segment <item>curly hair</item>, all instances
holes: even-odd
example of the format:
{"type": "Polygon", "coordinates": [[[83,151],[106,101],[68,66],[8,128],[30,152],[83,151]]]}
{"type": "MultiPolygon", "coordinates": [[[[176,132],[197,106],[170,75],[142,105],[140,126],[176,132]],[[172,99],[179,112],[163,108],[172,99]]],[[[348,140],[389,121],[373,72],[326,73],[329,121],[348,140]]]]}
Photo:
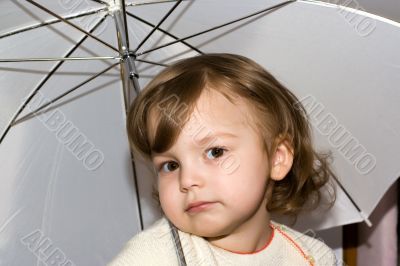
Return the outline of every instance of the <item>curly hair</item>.
{"type": "MultiPolygon", "coordinates": [[[[293,164],[289,173],[281,181],[275,181],[269,178],[266,195],[268,203],[266,207],[269,212],[296,216],[302,209],[312,209],[318,206],[321,199],[321,189],[330,179],[331,172],[329,164],[329,156],[317,153],[312,146],[311,129],[305,109],[295,95],[286,88],[265,69],[250,59],[242,56],[231,54],[206,54],[182,60],[168,67],[154,78],[136,98],[130,108],[127,119],[127,127],[129,139],[132,148],[142,154],[145,158],[150,159],[153,152],[163,152],[168,150],[176,141],[183,127],[188,120],[203,90],[217,90],[233,103],[239,98],[246,101],[252,112],[253,127],[259,134],[263,141],[270,165],[272,159],[270,155],[274,153],[278,144],[284,140],[290,147],[293,152],[293,164]]],[[[330,200],[330,206],[334,201],[334,192],[330,200]]],[[[157,191],[153,191],[153,196],[157,198],[157,191]]]]}

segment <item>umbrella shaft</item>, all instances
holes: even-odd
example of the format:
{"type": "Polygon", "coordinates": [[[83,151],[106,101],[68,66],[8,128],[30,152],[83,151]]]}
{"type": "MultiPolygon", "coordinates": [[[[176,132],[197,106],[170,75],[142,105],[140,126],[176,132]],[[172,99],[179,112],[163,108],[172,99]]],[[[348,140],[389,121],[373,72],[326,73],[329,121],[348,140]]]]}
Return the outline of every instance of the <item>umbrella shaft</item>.
{"type": "Polygon", "coordinates": [[[116,27],[117,32],[118,44],[119,51],[122,58],[121,65],[121,76],[123,83],[125,99],[125,106],[128,108],[134,97],[138,94],[139,90],[138,75],[135,64],[135,58],[129,52],[129,43],[127,39],[128,33],[127,35],[125,24],[124,15],[121,9],[117,9],[113,11],[113,15],[116,27]]]}

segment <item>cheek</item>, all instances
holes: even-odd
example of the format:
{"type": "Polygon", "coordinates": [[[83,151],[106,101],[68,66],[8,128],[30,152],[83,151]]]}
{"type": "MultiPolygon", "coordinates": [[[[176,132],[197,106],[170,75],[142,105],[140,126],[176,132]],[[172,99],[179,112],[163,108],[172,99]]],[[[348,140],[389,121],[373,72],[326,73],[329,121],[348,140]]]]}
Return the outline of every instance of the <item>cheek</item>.
{"type": "Polygon", "coordinates": [[[240,165],[236,170],[236,171],[229,176],[225,176],[229,182],[232,191],[236,191],[237,195],[233,194],[233,197],[243,197],[251,199],[258,199],[263,196],[263,195],[267,181],[267,162],[263,160],[252,157],[242,157],[240,165]]]}
{"type": "Polygon", "coordinates": [[[240,161],[240,163],[236,170],[233,174],[236,178],[242,179],[243,182],[253,182],[257,183],[266,181],[268,175],[267,174],[267,168],[268,163],[267,162],[263,157],[255,156],[248,156],[250,157],[241,156],[240,161]]]}
{"type": "Polygon", "coordinates": [[[178,209],[179,201],[177,197],[178,196],[178,192],[176,187],[171,182],[163,181],[159,181],[158,187],[161,206],[164,212],[167,213],[178,209]]]}
{"type": "MultiPolygon", "coordinates": [[[[263,201],[265,197],[266,191],[266,183],[263,179],[246,176],[248,177],[246,181],[241,182],[239,186],[236,186],[236,192],[232,198],[232,202],[235,202],[235,208],[243,213],[253,212],[254,210],[258,209],[260,205],[263,201]]],[[[252,173],[247,173],[250,174],[252,173]]]]}

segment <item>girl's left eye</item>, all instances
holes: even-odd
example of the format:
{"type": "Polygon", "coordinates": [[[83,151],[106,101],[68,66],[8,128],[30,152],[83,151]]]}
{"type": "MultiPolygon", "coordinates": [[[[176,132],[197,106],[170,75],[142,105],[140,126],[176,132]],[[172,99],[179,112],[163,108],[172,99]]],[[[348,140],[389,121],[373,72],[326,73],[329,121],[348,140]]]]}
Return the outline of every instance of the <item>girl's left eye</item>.
{"type": "Polygon", "coordinates": [[[226,153],[226,149],[219,147],[214,147],[210,149],[208,149],[206,155],[207,153],[207,158],[211,159],[215,159],[221,157],[224,153],[225,151],[226,153]]]}

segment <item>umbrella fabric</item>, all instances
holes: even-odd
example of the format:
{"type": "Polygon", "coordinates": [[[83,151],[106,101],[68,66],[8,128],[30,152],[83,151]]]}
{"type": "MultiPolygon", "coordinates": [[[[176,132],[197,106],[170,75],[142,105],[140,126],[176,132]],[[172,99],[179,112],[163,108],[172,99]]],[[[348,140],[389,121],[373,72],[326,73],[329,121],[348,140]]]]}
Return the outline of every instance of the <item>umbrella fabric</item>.
{"type": "MultiPolygon", "coordinates": [[[[0,265],[30,265],[37,261],[45,264],[58,256],[67,264],[91,265],[106,264],[131,236],[153,222],[159,215],[151,198],[152,175],[150,166],[138,159],[133,167],[124,124],[127,105],[121,82],[117,36],[114,12],[122,8],[110,1],[108,6],[101,1],[36,1],[108,44],[104,44],[63,22],[56,23],[57,18],[26,1],[0,1],[0,59],[21,58],[103,57],[98,60],[28,62],[18,63],[0,62],[0,134],[1,138],[0,150],[0,265]],[[71,92],[31,117],[24,116],[75,87],[71,92]],[[52,24],[44,26],[34,26],[44,22],[52,24]]],[[[400,95],[398,91],[400,58],[396,44],[400,41],[399,24],[367,13],[316,2],[302,1],[287,4],[268,12],[264,12],[230,25],[151,52],[147,51],[181,38],[248,15],[282,2],[278,1],[183,1],[159,27],[170,36],[157,29],[139,49],[137,59],[165,64],[200,53],[221,52],[237,53],[252,58],[271,72],[300,98],[310,114],[316,144],[319,150],[333,150],[334,170],[344,188],[338,187],[338,198],[334,207],[322,216],[320,210],[299,219],[298,229],[322,229],[360,221],[370,214],[383,194],[399,175],[400,167],[396,158],[400,144],[399,108],[397,104],[400,95]]],[[[176,3],[168,1],[164,3],[140,5],[127,1],[128,39],[132,52],[153,28],[176,3]]],[[[164,67],[137,61],[138,82],[141,88],[164,67]]]]}

